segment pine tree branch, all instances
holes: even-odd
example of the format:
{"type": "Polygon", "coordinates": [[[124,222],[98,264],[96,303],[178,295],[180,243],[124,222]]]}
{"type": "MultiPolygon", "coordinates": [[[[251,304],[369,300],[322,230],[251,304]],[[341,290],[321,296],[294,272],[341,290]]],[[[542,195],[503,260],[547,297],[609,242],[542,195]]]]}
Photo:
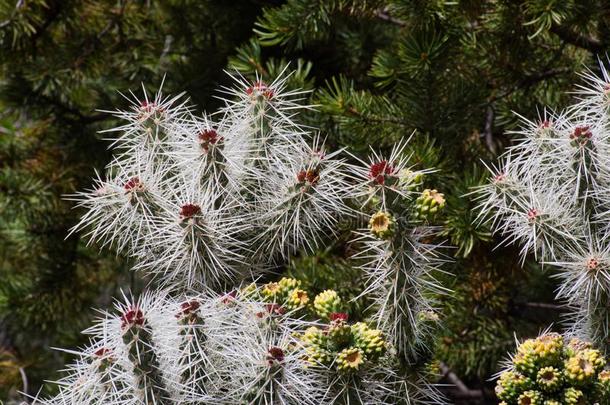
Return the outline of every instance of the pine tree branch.
{"type": "Polygon", "coordinates": [[[31,38],[32,43],[36,49],[36,42],[57,19],[59,17],[61,10],[61,5],[59,5],[51,11],[51,13],[47,17],[44,22],[35,32],[31,38]]]}
{"type": "Polygon", "coordinates": [[[518,90],[527,88],[540,82],[558,75],[570,72],[571,70],[568,68],[557,68],[553,69],[550,69],[539,73],[528,75],[504,92],[496,96],[490,98],[487,104],[491,104],[495,102],[508,96],[518,90]]]}
{"type": "Polygon", "coordinates": [[[460,398],[467,398],[472,399],[479,398],[483,398],[483,391],[479,389],[475,390],[469,388],[444,362],[440,362],[440,367],[443,377],[445,378],[458,390],[460,398]]]}
{"type": "Polygon", "coordinates": [[[108,114],[101,114],[85,115],[79,110],[75,108],[69,106],[56,99],[39,93],[35,93],[34,97],[39,97],[47,103],[51,105],[56,108],[58,113],[66,118],[71,115],[76,117],[76,121],[78,121],[84,124],[89,124],[104,120],[104,119],[108,118],[108,114]]]}
{"type": "Polygon", "coordinates": [[[568,28],[555,24],[551,26],[550,31],[560,37],[564,41],[572,45],[588,50],[593,53],[600,53],[604,51],[606,47],[601,41],[595,38],[578,34],[568,28]]]}
{"type": "Polygon", "coordinates": [[[487,106],[487,111],[485,124],[484,135],[486,143],[490,151],[495,155],[496,150],[495,143],[494,144],[492,129],[493,131],[494,111],[491,104],[487,106]]]}
{"type": "Polygon", "coordinates": [[[347,114],[343,115],[349,116],[356,117],[367,123],[375,122],[376,123],[389,123],[398,125],[403,126],[409,126],[409,123],[402,119],[398,118],[393,118],[370,114],[366,114],[358,110],[354,107],[351,107],[346,110],[347,114]]]}
{"type": "Polygon", "coordinates": [[[407,25],[405,21],[399,19],[391,16],[386,10],[380,10],[375,13],[375,15],[380,19],[392,23],[399,26],[404,27],[407,25]]]}
{"type": "Polygon", "coordinates": [[[127,3],[120,1],[119,4],[120,6],[118,12],[110,19],[106,25],[96,36],[92,38],[87,47],[83,47],[84,51],[75,61],[75,65],[79,66],[78,65],[94,52],[98,49],[102,42],[103,37],[115,27],[121,27],[127,3]]]}

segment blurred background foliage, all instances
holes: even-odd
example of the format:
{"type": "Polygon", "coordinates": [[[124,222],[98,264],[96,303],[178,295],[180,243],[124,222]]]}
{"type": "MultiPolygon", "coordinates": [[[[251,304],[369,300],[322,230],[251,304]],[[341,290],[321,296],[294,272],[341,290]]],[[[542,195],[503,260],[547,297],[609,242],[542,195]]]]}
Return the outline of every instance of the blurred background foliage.
{"type": "MultiPolygon", "coordinates": [[[[585,65],[596,71],[599,57],[605,59],[610,41],[610,4],[603,0],[336,0],[238,1],[186,0],[0,0],[0,399],[22,399],[17,391],[38,392],[44,379],[51,379],[69,357],[49,347],[72,347],[84,343],[78,331],[89,325],[95,314],[91,307],[106,308],[119,288],[138,290],[145,282],[132,273],[126,260],[85,244],[78,235],[66,236],[80,214],[61,196],[89,186],[91,176],[111,159],[107,144],[97,132],[112,125],[110,116],[97,110],[123,108],[128,103],[117,91],[137,90],[140,83],[155,92],[165,76],[164,93],[186,92],[198,109],[213,111],[218,104],[214,89],[229,81],[222,69],[234,69],[247,77],[271,80],[288,65],[294,72],[288,85],[313,91],[308,95],[318,111],[306,114],[305,122],[318,128],[333,147],[348,147],[352,153],[366,154],[370,145],[383,151],[415,131],[409,149],[412,165],[439,170],[426,178],[426,184],[446,194],[447,208],[435,221],[453,259],[444,283],[454,291],[443,298],[439,313],[443,326],[428,358],[436,364],[441,382],[464,383],[446,391],[456,403],[495,403],[489,379],[498,369],[498,363],[514,345],[514,336],[529,337],[552,323],[559,329],[561,310],[553,300],[554,284],[548,273],[528,261],[522,265],[514,246],[495,249],[501,238],[492,236],[468,192],[488,179],[481,161],[490,163],[513,140],[509,133],[519,125],[514,112],[536,120],[540,106],[565,107],[585,65]]],[[[297,257],[285,270],[306,280],[310,289],[336,288],[349,297],[359,293],[358,276],[347,260],[349,249],[342,240],[315,255],[297,257]]],[[[353,313],[365,312],[365,303],[354,303],[353,313]]]]}

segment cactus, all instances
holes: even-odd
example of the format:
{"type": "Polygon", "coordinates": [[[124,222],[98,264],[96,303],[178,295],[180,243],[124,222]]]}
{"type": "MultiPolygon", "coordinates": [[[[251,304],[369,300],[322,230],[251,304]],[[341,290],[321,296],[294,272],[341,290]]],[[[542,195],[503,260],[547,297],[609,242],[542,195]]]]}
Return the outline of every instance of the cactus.
{"type": "Polygon", "coordinates": [[[564,113],[554,114],[545,110],[537,121],[524,120],[522,128],[517,133],[523,140],[503,154],[499,168],[493,168],[489,184],[479,189],[481,201],[480,208],[481,218],[491,217],[497,231],[505,235],[504,243],[520,243],[522,258],[531,252],[540,262],[556,271],[556,277],[560,280],[556,295],[569,309],[571,314],[570,333],[592,341],[606,354],[610,351],[608,332],[610,328],[610,285],[609,281],[610,263],[607,233],[610,228],[608,198],[610,180],[607,162],[610,151],[610,133],[608,129],[607,81],[608,75],[605,67],[601,66],[603,77],[597,77],[592,73],[585,74],[586,83],[580,86],[581,99],[564,113]]]}
{"type": "MultiPolygon", "coordinates": [[[[434,282],[428,277],[436,263],[432,249],[419,240],[428,235],[408,215],[415,205],[412,197],[420,191],[423,171],[412,171],[406,166],[404,141],[399,144],[387,160],[377,156],[360,166],[348,162],[342,151],[328,152],[320,137],[311,135],[295,121],[302,92],[285,90],[286,76],[269,83],[236,78],[237,85],[227,91],[224,107],[215,116],[196,116],[183,97],[145,96],[144,101],[134,100],[131,110],[111,112],[126,123],[107,131],[117,151],[104,179],[98,178],[93,189],[71,196],[86,212],[72,232],[83,232],[89,239],[127,254],[135,261],[134,269],[150,277],[154,286],[139,299],[127,299],[91,329],[92,346],[79,353],[80,358],[60,382],[60,393],[47,402],[80,404],[244,404],[352,404],[357,396],[365,404],[411,401],[411,395],[400,388],[407,376],[407,364],[399,364],[388,349],[396,341],[402,346],[417,344],[419,311],[429,310],[423,295],[434,282]],[[347,305],[335,290],[325,289],[317,295],[296,278],[272,276],[295,254],[309,252],[339,233],[341,219],[370,217],[372,208],[379,214],[373,215],[365,244],[389,243],[399,262],[380,263],[384,249],[375,250],[374,261],[381,274],[369,274],[371,285],[389,288],[395,279],[391,269],[399,268],[400,295],[390,313],[400,318],[391,335],[364,322],[348,324],[347,305]],[[263,275],[266,283],[254,282],[263,275]]],[[[434,399],[439,400],[434,390],[425,388],[434,399]]],[[[368,267],[356,257],[358,269],[368,267]]],[[[384,313],[383,305],[377,305],[376,314],[384,313]]],[[[439,203],[427,201],[428,207],[439,203]]]]}
{"type": "Polygon", "coordinates": [[[405,143],[398,143],[386,157],[374,153],[364,165],[368,165],[368,170],[360,170],[359,175],[361,179],[358,193],[363,209],[369,212],[368,228],[358,231],[353,242],[356,252],[352,258],[357,262],[365,277],[366,287],[364,292],[373,302],[374,313],[373,318],[398,352],[399,356],[407,363],[427,346],[426,339],[436,322],[430,322],[420,315],[434,312],[434,297],[445,292],[435,279],[434,274],[444,261],[435,242],[435,229],[428,224],[435,219],[430,215],[424,219],[416,212],[423,212],[425,204],[427,211],[437,212],[445,204],[441,193],[427,189],[423,190],[421,182],[427,172],[413,170],[408,167],[409,161],[403,157],[405,143]]]}

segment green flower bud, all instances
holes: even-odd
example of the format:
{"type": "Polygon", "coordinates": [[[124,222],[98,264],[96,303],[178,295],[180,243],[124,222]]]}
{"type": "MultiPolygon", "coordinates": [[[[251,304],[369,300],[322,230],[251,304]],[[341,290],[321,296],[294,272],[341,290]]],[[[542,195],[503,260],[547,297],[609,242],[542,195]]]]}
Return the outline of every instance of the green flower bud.
{"type": "Polygon", "coordinates": [[[564,404],[569,405],[583,405],[587,402],[584,394],[581,390],[571,387],[564,390],[563,394],[563,398],[564,404]]]}
{"type": "Polygon", "coordinates": [[[309,301],[309,297],[306,291],[296,288],[291,291],[286,302],[286,306],[290,309],[294,309],[301,308],[305,307],[309,301]]]}
{"type": "Polygon", "coordinates": [[[335,347],[343,347],[350,344],[352,338],[352,334],[350,326],[342,322],[338,323],[333,322],[328,330],[328,335],[334,346],[335,347]]]}
{"type": "Polygon", "coordinates": [[[561,372],[556,368],[551,366],[547,366],[540,369],[538,372],[536,381],[540,389],[545,392],[553,392],[557,390],[561,387],[563,381],[563,377],[561,372]]]}
{"type": "Polygon", "coordinates": [[[359,368],[366,360],[364,352],[359,348],[355,347],[351,347],[342,350],[338,355],[336,360],[337,366],[338,371],[354,371],[359,369],[359,368]]]}
{"type": "Polygon", "coordinates": [[[495,388],[495,391],[499,399],[503,400],[510,403],[514,403],[522,392],[530,389],[533,385],[530,379],[515,371],[504,371],[501,375],[495,388]]]}
{"type": "Polygon", "coordinates": [[[560,334],[550,333],[541,336],[535,339],[529,339],[524,342],[518,347],[517,352],[513,360],[516,370],[527,376],[536,379],[538,370],[542,367],[549,366],[560,366],[563,349],[563,339],[560,334]]]}
{"type": "Polygon", "coordinates": [[[328,339],[327,335],[323,331],[317,327],[311,325],[303,334],[301,339],[304,343],[308,345],[312,345],[325,346],[328,339]]]}
{"type": "Polygon", "coordinates": [[[577,353],[583,350],[593,348],[591,343],[576,338],[572,338],[568,344],[566,346],[565,351],[569,358],[570,357],[575,356],[577,353]]]}
{"type": "Polygon", "coordinates": [[[380,330],[369,328],[364,322],[359,322],[351,326],[351,331],[354,338],[355,345],[363,350],[367,358],[372,360],[377,359],[384,354],[387,348],[387,344],[380,330]]]}
{"type": "Polygon", "coordinates": [[[425,220],[431,220],[437,212],[445,206],[445,199],[443,194],[438,192],[437,190],[425,189],[421,194],[416,200],[415,205],[415,215],[418,219],[425,220]]]}
{"type": "Polygon", "coordinates": [[[323,365],[328,366],[332,364],[334,356],[330,351],[321,347],[317,346],[307,346],[305,350],[307,355],[307,360],[309,364],[314,365],[323,365]]]}
{"type": "Polygon", "coordinates": [[[530,391],[526,391],[518,397],[517,404],[522,405],[542,405],[543,403],[543,398],[540,392],[532,390],[528,390],[530,391]]]}
{"type": "Polygon", "coordinates": [[[279,280],[278,284],[280,289],[280,293],[286,296],[293,290],[299,287],[300,287],[301,282],[300,281],[293,278],[291,278],[283,277],[283,278],[279,280]]]}
{"type": "Polygon", "coordinates": [[[329,349],[328,351],[329,337],[322,330],[314,326],[312,326],[306,330],[304,334],[301,336],[301,340],[304,344],[307,355],[307,359],[310,364],[319,364],[330,365],[335,357],[329,349]]]}
{"type": "Polygon", "coordinates": [[[261,295],[265,301],[272,302],[278,302],[278,296],[280,295],[281,289],[280,284],[276,282],[271,282],[264,285],[261,291],[261,295]]]}
{"type": "Polygon", "coordinates": [[[597,372],[601,371],[605,365],[605,359],[598,350],[592,349],[584,349],[568,359],[565,364],[565,370],[566,378],[572,383],[577,384],[590,382],[592,380],[596,377],[597,372]]]}
{"type": "Polygon", "coordinates": [[[314,308],[318,316],[323,319],[328,319],[331,313],[340,312],[342,302],[337,292],[333,290],[326,290],[318,294],[314,299],[314,308]]]}

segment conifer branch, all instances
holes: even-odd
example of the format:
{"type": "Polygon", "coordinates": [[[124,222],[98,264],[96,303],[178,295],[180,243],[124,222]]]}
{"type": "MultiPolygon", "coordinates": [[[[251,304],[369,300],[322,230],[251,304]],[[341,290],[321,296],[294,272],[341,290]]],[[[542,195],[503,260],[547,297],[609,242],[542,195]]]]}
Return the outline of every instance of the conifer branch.
{"type": "Polygon", "coordinates": [[[401,27],[405,27],[407,25],[406,22],[400,19],[396,18],[392,16],[385,10],[380,10],[375,13],[377,17],[384,21],[390,22],[401,27]]]}
{"type": "Polygon", "coordinates": [[[595,54],[600,54],[608,47],[599,40],[599,39],[589,36],[582,35],[575,32],[569,28],[558,24],[553,24],[550,29],[550,31],[560,37],[564,41],[570,44],[587,50],[595,54]]]}
{"type": "Polygon", "coordinates": [[[469,388],[443,361],[440,365],[441,372],[443,377],[447,379],[459,392],[458,397],[462,399],[479,399],[484,398],[483,391],[479,389],[475,390],[469,388]]]}

